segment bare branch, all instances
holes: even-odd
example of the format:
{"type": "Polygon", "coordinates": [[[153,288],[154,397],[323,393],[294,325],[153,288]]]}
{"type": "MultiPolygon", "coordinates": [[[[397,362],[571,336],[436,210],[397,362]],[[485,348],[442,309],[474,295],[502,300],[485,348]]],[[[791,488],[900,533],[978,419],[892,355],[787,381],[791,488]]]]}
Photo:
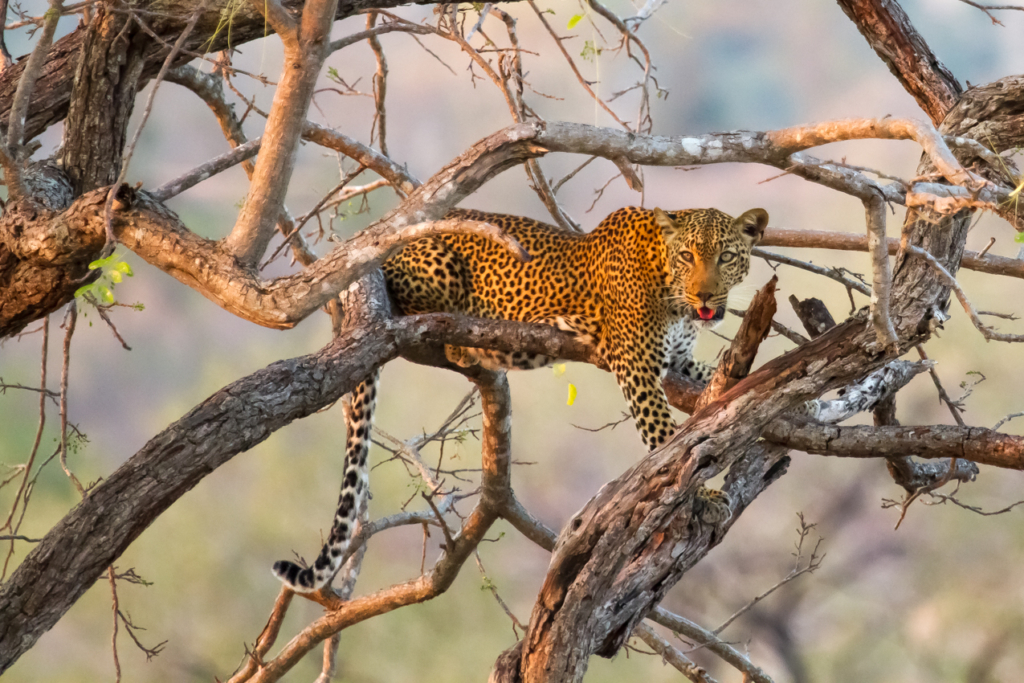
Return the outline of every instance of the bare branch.
{"type": "Polygon", "coordinates": [[[752,664],[748,658],[710,631],[678,615],[672,613],[661,607],[657,607],[648,615],[649,619],[666,627],[685,637],[700,643],[704,648],[720,657],[726,662],[741,672],[754,683],[773,683],[772,679],[761,669],[752,664]]]}
{"type": "Polygon", "coordinates": [[[859,292],[865,295],[870,295],[871,290],[861,282],[847,277],[835,268],[827,268],[771,252],[755,247],[752,251],[753,255],[769,261],[773,261],[818,274],[832,279],[848,288],[859,292]]]}
{"type": "Polygon", "coordinates": [[[1001,10],[1011,10],[1024,11],[1024,6],[1016,5],[987,5],[971,0],[959,0],[962,2],[983,11],[995,25],[1005,26],[992,14],[992,11],[1001,10]]]}
{"type": "MultiPolygon", "coordinates": [[[[868,251],[867,235],[832,231],[810,230],[799,230],[771,227],[766,230],[760,245],[769,246],[856,251],[868,251]]],[[[960,264],[962,268],[988,273],[1020,278],[1024,278],[1024,260],[1003,257],[965,250],[960,264]]],[[[887,246],[889,255],[895,255],[899,249],[899,240],[895,238],[887,238],[887,246]]]]}
{"type": "Polygon", "coordinates": [[[795,554],[796,560],[794,568],[784,577],[772,586],[754,598],[734,613],[712,632],[716,637],[737,619],[755,606],[761,601],[785,585],[802,575],[812,573],[820,567],[825,555],[818,555],[818,551],[823,539],[819,537],[804,565],[803,545],[814,524],[806,524],[802,513],[798,513],[801,527],[797,530],[799,536],[795,554]]]}
{"type": "Polygon", "coordinates": [[[716,679],[710,676],[705,670],[698,666],[684,654],[659,635],[645,623],[641,623],[633,630],[633,635],[640,638],[657,653],[662,657],[664,661],[672,666],[694,683],[717,683],[716,679]]]}
{"type": "Polygon", "coordinates": [[[331,42],[328,49],[332,53],[351,45],[356,44],[373,37],[397,31],[402,32],[418,34],[429,34],[433,32],[431,27],[423,26],[411,23],[388,23],[383,25],[374,27],[370,29],[350,35],[335,41],[331,42]]]}
{"type": "Polygon", "coordinates": [[[212,159],[173,180],[166,183],[151,191],[150,194],[156,201],[163,202],[179,194],[225,170],[233,167],[255,156],[259,151],[262,138],[257,138],[240,145],[236,146],[231,150],[212,159]]]}
{"type": "Polygon", "coordinates": [[[62,359],[62,368],[60,384],[60,420],[61,424],[60,449],[60,463],[65,474],[73,483],[80,496],[84,498],[86,492],[79,480],[71,471],[67,464],[68,443],[67,438],[67,398],[71,340],[75,329],[77,317],[77,304],[73,300],[69,305],[62,326],[65,330],[62,359]]]}
{"type": "Polygon", "coordinates": [[[269,0],[261,5],[261,0],[251,0],[252,4],[258,5],[281,36],[285,51],[283,74],[275,94],[264,132],[264,142],[254,170],[251,187],[234,228],[223,241],[223,247],[245,265],[252,266],[262,257],[273,234],[285,197],[295,162],[296,150],[319,73],[327,54],[330,30],[339,0],[309,0],[305,5],[301,18],[301,26],[297,27],[278,0],[269,0]]]}

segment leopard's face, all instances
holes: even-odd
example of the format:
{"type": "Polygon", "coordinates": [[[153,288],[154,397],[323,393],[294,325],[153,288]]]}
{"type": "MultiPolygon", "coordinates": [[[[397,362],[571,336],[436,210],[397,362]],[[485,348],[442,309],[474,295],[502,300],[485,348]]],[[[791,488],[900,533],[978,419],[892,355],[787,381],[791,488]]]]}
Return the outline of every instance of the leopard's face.
{"type": "Polygon", "coordinates": [[[731,288],[743,280],[749,272],[751,250],[760,240],[768,223],[768,214],[762,209],[751,209],[735,219],[716,209],[701,209],[668,213],[654,208],[655,221],[661,227],[666,247],[666,264],[667,298],[670,309],[674,314],[689,317],[699,324],[710,325],[720,321],[724,315],[728,295],[731,288]]]}

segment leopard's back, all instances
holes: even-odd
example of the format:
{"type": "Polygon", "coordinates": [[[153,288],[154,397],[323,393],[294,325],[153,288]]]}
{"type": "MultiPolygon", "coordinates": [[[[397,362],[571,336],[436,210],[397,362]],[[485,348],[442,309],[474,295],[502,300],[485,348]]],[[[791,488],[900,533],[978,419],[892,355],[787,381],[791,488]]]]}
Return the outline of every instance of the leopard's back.
{"type": "Polygon", "coordinates": [[[402,314],[437,312],[459,312],[482,317],[529,321],[584,305],[591,294],[590,274],[595,266],[584,235],[568,231],[524,217],[460,209],[449,212],[447,218],[489,222],[515,238],[532,257],[527,263],[520,262],[504,245],[476,234],[450,234],[421,239],[408,245],[384,264],[383,268],[393,302],[402,314]]]}

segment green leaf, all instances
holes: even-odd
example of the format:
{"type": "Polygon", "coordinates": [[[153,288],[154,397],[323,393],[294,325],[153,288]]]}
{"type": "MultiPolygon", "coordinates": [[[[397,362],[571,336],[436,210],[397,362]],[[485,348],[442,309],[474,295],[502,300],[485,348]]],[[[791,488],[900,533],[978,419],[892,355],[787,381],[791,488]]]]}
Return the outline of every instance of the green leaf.
{"type": "Polygon", "coordinates": [[[572,406],[576,400],[577,394],[577,388],[571,382],[568,386],[568,392],[567,405],[572,406]]]}
{"type": "Polygon", "coordinates": [[[115,300],[113,293],[110,288],[102,284],[97,283],[95,286],[95,292],[98,297],[103,303],[112,304],[115,300]]]}
{"type": "Polygon", "coordinates": [[[584,18],[584,14],[578,14],[571,17],[567,25],[567,29],[572,29],[584,18]]]}
{"type": "Polygon", "coordinates": [[[117,270],[111,270],[108,274],[111,281],[115,284],[121,283],[123,278],[121,272],[117,270]]]}
{"type": "Polygon", "coordinates": [[[120,256],[113,254],[103,259],[97,260],[90,263],[87,267],[91,270],[95,270],[101,268],[110,264],[120,256]]]}
{"type": "Polygon", "coordinates": [[[115,266],[116,271],[118,271],[129,277],[132,277],[134,273],[131,267],[128,263],[121,261],[123,262],[118,262],[115,266]]]}
{"type": "Polygon", "coordinates": [[[1014,239],[1015,242],[1020,243],[1024,243],[1024,232],[1016,234],[1016,235],[1014,239]]]}
{"type": "Polygon", "coordinates": [[[86,293],[92,290],[95,284],[95,283],[84,285],[76,290],[74,296],[77,298],[82,296],[86,293]]]}

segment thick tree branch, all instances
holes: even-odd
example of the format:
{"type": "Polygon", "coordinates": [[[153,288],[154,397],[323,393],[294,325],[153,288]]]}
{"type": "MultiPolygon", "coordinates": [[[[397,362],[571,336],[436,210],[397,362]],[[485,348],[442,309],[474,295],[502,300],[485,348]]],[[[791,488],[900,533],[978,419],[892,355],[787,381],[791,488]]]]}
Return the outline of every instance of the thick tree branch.
{"type": "MultiPolygon", "coordinates": [[[[519,662],[500,660],[499,668],[518,670],[523,681],[581,681],[591,653],[612,656],[625,641],[635,626],[664,596],[682,566],[687,566],[719,541],[731,523],[758,493],[782,471],[776,466],[782,454],[768,449],[751,455],[747,478],[737,471],[731,485],[733,516],[714,523],[704,522],[693,499],[699,484],[719,469],[714,461],[703,458],[671,458],[670,454],[685,439],[692,449],[685,426],[666,447],[654,452],[600,492],[566,527],[558,540],[548,574],[531,617],[530,626],[523,640],[519,662]],[[659,540],[649,545],[643,542],[652,535],[659,540]],[[610,526],[611,515],[619,520],[610,526]],[[697,556],[689,553],[698,547],[697,556]]],[[[766,333],[771,316],[751,311],[744,320],[759,321],[765,329],[734,339],[734,352],[721,365],[743,364],[766,333]]],[[[697,413],[687,424],[727,413],[728,398],[749,382],[753,375],[697,413]]],[[[755,298],[752,306],[767,307],[772,296],[755,298]]]]}
{"type": "MultiPolygon", "coordinates": [[[[408,225],[441,218],[456,204],[494,176],[512,166],[553,151],[578,153],[653,165],[687,165],[730,162],[764,163],[791,169],[795,154],[791,151],[811,142],[801,142],[797,129],[787,129],[777,136],[786,143],[783,148],[772,143],[773,133],[731,133],[678,138],[638,135],[580,124],[533,122],[514,125],[483,139],[417,189],[400,206],[354,240],[371,243],[408,225]]],[[[319,308],[364,271],[338,272],[347,257],[337,250],[318,262],[316,272],[297,275],[265,288],[257,287],[245,266],[227,262],[237,254],[228,254],[211,243],[188,233],[166,210],[151,202],[138,212],[120,216],[117,221],[145,228],[149,232],[117,234],[133,251],[138,246],[143,257],[191,285],[199,283],[204,294],[247,319],[273,328],[289,327],[319,308]],[[286,291],[292,282],[306,280],[313,286],[301,301],[266,298],[275,287],[286,291]],[[172,243],[176,251],[158,252],[145,250],[145,243],[172,243]],[[259,308],[252,308],[240,294],[262,297],[259,308]]],[[[873,192],[874,182],[846,169],[846,175],[819,166],[805,166],[812,179],[858,196],[873,192]]],[[[92,211],[93,197],[83,197],[58,223],[80,220],[92,211]]],[[[82,227],[79,261],[91,261],[99,247],[88,241],[89,231],[82,227]]],[[[862,137],[871,126],[852,121],[850,135],[862,137]]],[[[316,137],[337,137],[325,129],[314,130],[316,137]]],[[[838,123],[829,134],[829,139],[840,138],[838,123]]],[[[13,329],[0,318],[0,334],[13,329]]],[[[986,190],[1008,196],[1010,189],[986,190]]],[[[886,130],[899,131],[898,122],[892,122],[886,130]]],[[[943,141],[933,141],[936,150],[942,150],[943,141]]],[[[133,202],[128,192],[122,203],[133,202]]],[[[807,130],[820,130],[821,124],[807,130]]]]}
{"type": "Polygon", "coordinates": [[[909,18],[896,0],[838,0],[839,5],[855,24],[870,45],[937,126],[960,97],[962,89],[956,79],[932,52],[922,36],[916,31],[909,18]]]}

